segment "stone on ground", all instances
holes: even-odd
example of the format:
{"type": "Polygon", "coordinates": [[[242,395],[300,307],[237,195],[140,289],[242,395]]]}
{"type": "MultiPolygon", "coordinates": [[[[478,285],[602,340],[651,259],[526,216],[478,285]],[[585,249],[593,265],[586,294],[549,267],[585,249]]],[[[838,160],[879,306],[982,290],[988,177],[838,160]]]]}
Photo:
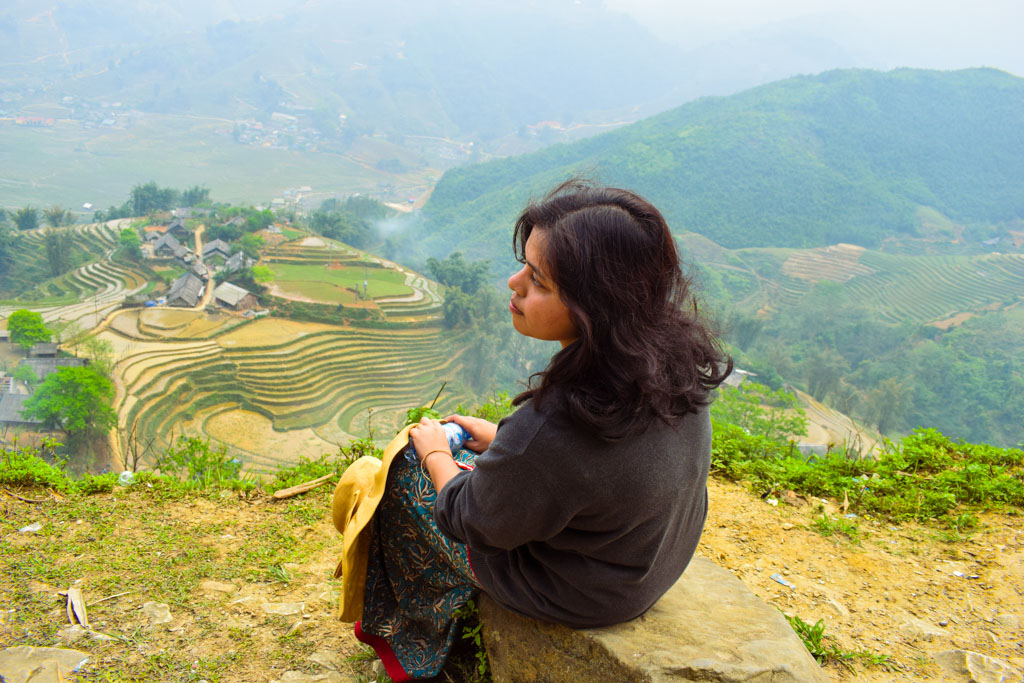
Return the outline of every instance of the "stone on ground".
{"type": "Polygon", "coordinates": [[[900,633],[912,641],[917,640],[930,641],[936,638],[940,638],[945,637],[946,632],[940,627],[924,620],[914,617],[907,617],[899,627],[900,633]]]}
{"type": "Polygon", "coordinates": [[[940,652],[934,656],[935,660],[948,676],[947,680],[953,683],[1022,683],[1024,676],[1010,665],[1004,661],[986,656],[976,652],[957,649],[940,652]]]}
{"type": "Polygon", "coordinates": [[[25,683],[30,680],[34,683],[54,683],[67,680],[69,675],[83,665],[89,657],[87,653],[69,649],[46,647],[15,646],[0,651],[0,677],[8,683],[25,683]]]}
{"type": "Polygon", "coordinates": [[[169,608],[169,604],[150,601],[143,604],[141,610],[143,614],[148,620],[149,626],[154,626],[160,624],[170,623],[172,619],[169,608]]]}
{"type": "Polygon", "coordinates": [[[649,612],[633,621],[611,627],[577,630],[525,618],[505,610],[486,596],[480,596],[480,614],[486,648],[496,683],[540,682],[545,683],[572,683],[585,680],[613,680],[625,683],[690,681],[798,683],[825,682],[829,680],[779,611],[763,602],[728,571],[703,558],[694,558],[683,577],[649,612]]]}

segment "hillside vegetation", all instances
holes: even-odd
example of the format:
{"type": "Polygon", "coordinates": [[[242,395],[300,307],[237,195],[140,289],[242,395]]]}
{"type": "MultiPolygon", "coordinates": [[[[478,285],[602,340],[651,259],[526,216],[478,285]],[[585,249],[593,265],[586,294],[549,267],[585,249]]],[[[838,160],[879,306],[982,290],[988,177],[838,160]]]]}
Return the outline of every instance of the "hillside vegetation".
{"type": "Polygon", "coordinates": [[[652,199],[665,214],[701,287],[706,311],[719,321],[739,364],[776,389],[788,383],[895,438],[917,427],[936,427],[956,437],[1011,446],[1024,440],[1024,367],[1021,360],[1024,223],[1024,144],[1015,112],[1024,110],[1024,80],[999,71],[979,69],[955,72],[900,70],[891,72],[839,71],[774,83],[730,97],[704,99],[605,135],[519,157],[451,170],[441,179],[412,235],[426,251],[444,253],[454,245],[471,256],[489,258],[495,273],[512,272],[511,225],[524,204],[574,173],[629,187],[652,199]]]}
{"type": "MultiPolygon", "coordinates": [[[[0,631],[4,644],[38,646],[69,645],[92,655],[83,675],[111,680],[283,680],[335,670],[351,676],[370,676],[372,657],[337,620],[338,580],[330,578],[342,547],[330,520],[330,484],[282,501],[269,494],[325,475],[333,482],[356,456],[378,454],[364,439],[332,456],[303,460],[261,479],[240,474],[225,452],[200,439],[183,439],[160,458],[162,472],[138,471],[129,485],[119,485],[117,473],[73,478],[52,464],[53,452],[17,446],[0,450],[0,595],[7,609],[0,631]],[[87,602],[92,636],[69,626],[66,591],[78,587],[87,602]]],[[[1020,665],[1020,620],[1013,612],[1024,583],[1019,517],[1024,501],[1021,481],[1024,451],[952,442],[933,430],[919,432],[875,461],[833,456],[808,460],[794,456],[783,435],[767,436],[716,420],[709,487],[710,513],[698,553],[735,572],[760,597],[783,611],[832,678],[843,681],[948,680],[933,655],[956,646],[1020,665]]],[[[457,650],[445,668],[445,681],[480,682],[477,652],[457,650]]],[[[495,419],[509,409],[507,398],[483,406],[476,414],[495,419]]],[[[769,412],[752,416],[759,422],[774,419],[769,412]]]]}
{"type": "Polygon", "coordinates": [[[419,233],[436,253],[455,243],[474,256],[509,261],[505,235],[524,201],[572,174],[591,175],[606,183],[631,187],[653,201],[665,214],[674,230],[698,232],[727,247],[767,246],[816,247],[843,242],[875,247],[892,235],[912,235],[920,231],[919,207],[929,207],[958,224],[990,226],[1018,221],[1024,200],[1024,136],[1020,135],[1018,112],[1024,109],[1024,80],[993,69],[952,72],[901,70],[885,73],[851,70],[788,79],[728,97],[705,98],[607,134],[568,145],[558,145],[533,154],[450,170],[443,176],[423,212],[425,220],[419,233]]]}

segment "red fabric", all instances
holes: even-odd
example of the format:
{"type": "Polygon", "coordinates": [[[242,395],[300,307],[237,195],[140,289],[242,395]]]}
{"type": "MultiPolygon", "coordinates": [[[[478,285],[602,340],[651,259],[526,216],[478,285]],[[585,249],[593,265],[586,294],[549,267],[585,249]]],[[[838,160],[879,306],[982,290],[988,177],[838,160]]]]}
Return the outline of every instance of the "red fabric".
{"type": "Polygon", "coordinates": [[[402,683],[411,680],[410,676],[406,673],[390,646],[384,638],[365,632],[361,629],[361,621],[356,621],[354,625],[354,635],[360,641],[372,647],[383,664],[386,672],[395,683],[402,683]]]}

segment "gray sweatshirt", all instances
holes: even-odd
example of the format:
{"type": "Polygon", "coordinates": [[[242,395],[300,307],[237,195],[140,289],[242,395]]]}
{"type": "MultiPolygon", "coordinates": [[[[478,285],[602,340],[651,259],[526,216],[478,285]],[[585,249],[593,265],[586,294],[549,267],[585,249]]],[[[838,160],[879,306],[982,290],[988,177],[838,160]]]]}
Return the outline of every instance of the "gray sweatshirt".
{"type": "Polygon", "coordinates": [[[487,593],[506,608],[524,615],[577,628],[607,625],[630,620],[648,610],[679,578],[697,547],[707,512],[706,481],[710,462],[711,428],[707,407],[670,425],[656,420],[643,435],[615,443],[605,442],[571,423],[564,413],[546,408],[540,413],[529,401],[501,422],[490,448],[478,456],[474,470],[461,473],[447,483],[436,499],[434,517],[443,534],[468,546],[471,567],[487,593]]]}

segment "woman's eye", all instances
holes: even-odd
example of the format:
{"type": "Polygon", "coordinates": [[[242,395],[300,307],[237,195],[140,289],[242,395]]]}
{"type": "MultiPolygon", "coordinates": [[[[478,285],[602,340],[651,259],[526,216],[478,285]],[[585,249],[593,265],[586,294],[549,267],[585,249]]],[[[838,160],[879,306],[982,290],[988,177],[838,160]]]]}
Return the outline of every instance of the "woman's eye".
{"type": "Polygon", "coordinates": [[[535,275],[536,274],[531,274],[531,279],[532,283],[538,287],[544,288],[543,284],[538,281],[535,275]]]}

